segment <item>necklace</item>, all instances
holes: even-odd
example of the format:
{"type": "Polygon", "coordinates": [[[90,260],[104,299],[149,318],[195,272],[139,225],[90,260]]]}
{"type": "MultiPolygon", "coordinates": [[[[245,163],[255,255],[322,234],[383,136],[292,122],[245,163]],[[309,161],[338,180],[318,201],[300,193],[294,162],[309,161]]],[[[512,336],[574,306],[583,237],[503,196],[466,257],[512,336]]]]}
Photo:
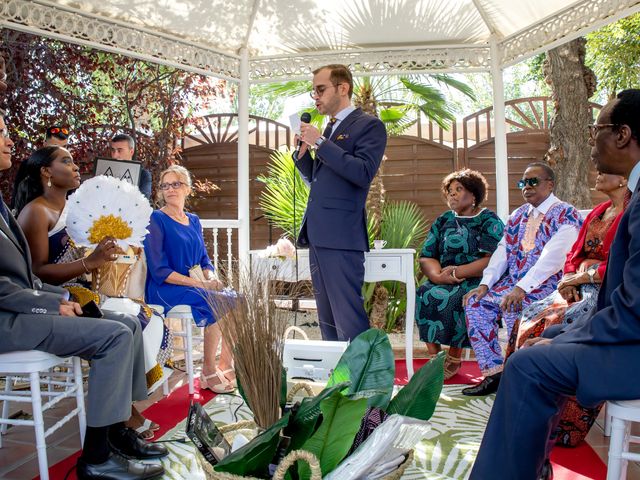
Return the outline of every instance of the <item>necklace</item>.
{"type": "Polygon", "coordinates": [[[167,209],[163,209],[164,212],[171,218],[175,220],[180,223],[184,223],[188,218],[184,211],[181,211],[180,214],[175,214],[171,212],[167,209]]]}

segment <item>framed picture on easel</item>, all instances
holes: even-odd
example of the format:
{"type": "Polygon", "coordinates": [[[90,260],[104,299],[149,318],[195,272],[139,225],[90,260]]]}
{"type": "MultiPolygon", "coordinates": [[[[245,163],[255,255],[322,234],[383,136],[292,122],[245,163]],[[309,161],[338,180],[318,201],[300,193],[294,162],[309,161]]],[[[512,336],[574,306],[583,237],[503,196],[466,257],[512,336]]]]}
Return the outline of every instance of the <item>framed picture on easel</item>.
{"type": "Polygon", "coordinates": [[[138,186],[142,165],[140,162],[125,160],[117,160],[109,158],[97,157],[94,162],[94,176],[101,175],[111,176],[122,180],[126,180],[136,187],[138,186]]]}

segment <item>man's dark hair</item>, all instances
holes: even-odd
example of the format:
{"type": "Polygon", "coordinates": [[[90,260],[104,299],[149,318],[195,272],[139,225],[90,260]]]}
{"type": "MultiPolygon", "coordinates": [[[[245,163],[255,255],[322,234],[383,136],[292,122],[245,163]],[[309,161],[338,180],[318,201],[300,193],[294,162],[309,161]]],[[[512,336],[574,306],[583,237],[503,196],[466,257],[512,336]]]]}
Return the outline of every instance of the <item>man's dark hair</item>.
{"type": "Polygon", "coordinates": [[[340,64],[331,64],[319,68],[313,71],[314,76],[315,75],[322,70],[326,69],[330,69],[330,80],[333,85],[336,85],[340,83],[347,83],[349,86],[348,95],[351,100],[353,92],[353,79],[352,75],[347,66],[340,64]]]}
{"type": "Polygon", "coordinates": [[[70,132],[68,128],[58,125],[52,125],[46,129],[45,136],[46,140],[52,137],[55,137],[61,140],[67,140],[70,132]]]}
{"type": "Polygon", "coordinates": [[[542,162],[534,162],[529,164],[528,164],[525,170],[530,168],[534,168],[537,167],[543,169],[547,175],[548,179],[549,179],[555,183],[555,173],[553,169],[546,163],[542,162]]]}
{"type": "Polygon", "coordinates": [[[616,97],[618,100],[613,106],[610,119],[612,124],[623,125],[629,126],[633,137],[640,143],[640,116],[638,112],[640,112],[640,89],[628,89],[618,93],[616,97]]]}
{"type": "Polygon", "coordinates": [[[135,149],[135,139],[131,136],[130,135],[121,133],[114,136],[111,140],[111,142],[121,142],[125,141],[128,142],[129,146],[131,149],[135,149]]]}
{"type": "Polygon", "coordinates": [[[450,185],[453,181],[457,181],[474,196],[475,202],[475,206],[478,207],[487,199],[488,183],[484,176],[480,172],[469,169],[462,169],[451,173],[444,178],[441,185],[441,190],[443,195],[446,199],[450,185]]]}

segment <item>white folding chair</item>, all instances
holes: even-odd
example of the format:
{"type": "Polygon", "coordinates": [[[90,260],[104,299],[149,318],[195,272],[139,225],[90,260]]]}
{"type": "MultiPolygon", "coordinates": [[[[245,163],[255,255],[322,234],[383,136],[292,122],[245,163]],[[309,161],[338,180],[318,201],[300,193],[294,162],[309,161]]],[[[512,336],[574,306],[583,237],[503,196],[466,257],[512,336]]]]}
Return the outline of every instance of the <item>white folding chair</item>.
{"type": "MultiPolygon", "coordinates": [[[[189,395],[194,395],[194,345],[204,342],[204,335],[193,335],[193,330],[195,325],[191,308],[189,305],[177,305],[167,312],[164,316],[168,319],[177,319],[181,321],[181,331],[172,330],[174,337],[178,337],[184,339],[184,346],[180,347],[174,344],[173,352],[183,352],[188,379],[188,387],[189,395]]],[[[157,305],[149,305],[151,308],[160,313],[164,313],[164,307],[157,305]]],[[[168,381],[163,382],[163,394],[168,396],[168,381]]]]}
{"type": "Polygon", "coordinates": [[[6,435],[8,425],[26,425],[35,427],[36,447],[40,476],[41,480],[49,480],[46,448],[46,438],[75,416],[78,417],[80,432],[80,442],[83,446],[86,426],[82,372],[80,358],[65,359],[48,353],[33,350],[31,351],[19,351],[0,354],[0,375],[5,377],[5,390],[0,395],[0,400],[3,400],[2,415],[0,419],[0,448],[2,444],[2,435],[6,435]],[[55,405],[63,399],[71,396],[75,397],[76,407],[64,417],[45,430],[43,413],[55,405]],[[9,419],[9,402],[31,403],[33,412],[33,420],[9,419]],[[12,383],[16,381],[29,381],[30,386],[29,390],[12,390],[12,383]],[[47,391],[42,391],[40,387],[41,380],[48,383],[47,391]],[[55,366],[65,367],[67,371],[52,371],[55,366]],[[48,398],[43,405],[42,397],[48,398]]]}
{"type": "Polygon", "coordinates": [[[628,460],[640,461],[640,454],[629,452],[629,445],[632,443],[640,443],[640,437],[631,435],[630,430],[633,422],[640,422],[640,400],[630,400],[628,401],[608,401],[606,405],[606,414],[611,417],[611,436],[609,450],[609,457],[607,475],[607,480],[621,480],[626,479],[628,460]]]}

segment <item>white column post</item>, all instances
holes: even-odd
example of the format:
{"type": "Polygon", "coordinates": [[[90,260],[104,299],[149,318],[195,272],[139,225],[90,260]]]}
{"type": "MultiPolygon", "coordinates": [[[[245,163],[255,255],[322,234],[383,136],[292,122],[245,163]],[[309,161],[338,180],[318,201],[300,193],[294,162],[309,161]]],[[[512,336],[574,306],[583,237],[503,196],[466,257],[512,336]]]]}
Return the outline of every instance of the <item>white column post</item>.
{"type": "Polygon", "coordinates": [[[239,224],[238,233],[238,254],[239,266],[241,274],[248,268],[250,244],[250,188],[249,165],[249,144],[248,140],[249,120],[249,54],[247,48],[241,48],[240,53],[240,80],[238,88],[238,220],[239,224]]]}
{"type": "Polygon", "coordinates": [[[497,214],[501,219],[506,220],[509,214],[509,187],[508,164],[506,132],[504,88],[503,77],[503,71],[500,64],[501,54],[496,38],[492,37],[490,41],[491,55],[491,69],[493,96],[494,118],[494,126],[496,182],[496,190],[497,214]]]}

